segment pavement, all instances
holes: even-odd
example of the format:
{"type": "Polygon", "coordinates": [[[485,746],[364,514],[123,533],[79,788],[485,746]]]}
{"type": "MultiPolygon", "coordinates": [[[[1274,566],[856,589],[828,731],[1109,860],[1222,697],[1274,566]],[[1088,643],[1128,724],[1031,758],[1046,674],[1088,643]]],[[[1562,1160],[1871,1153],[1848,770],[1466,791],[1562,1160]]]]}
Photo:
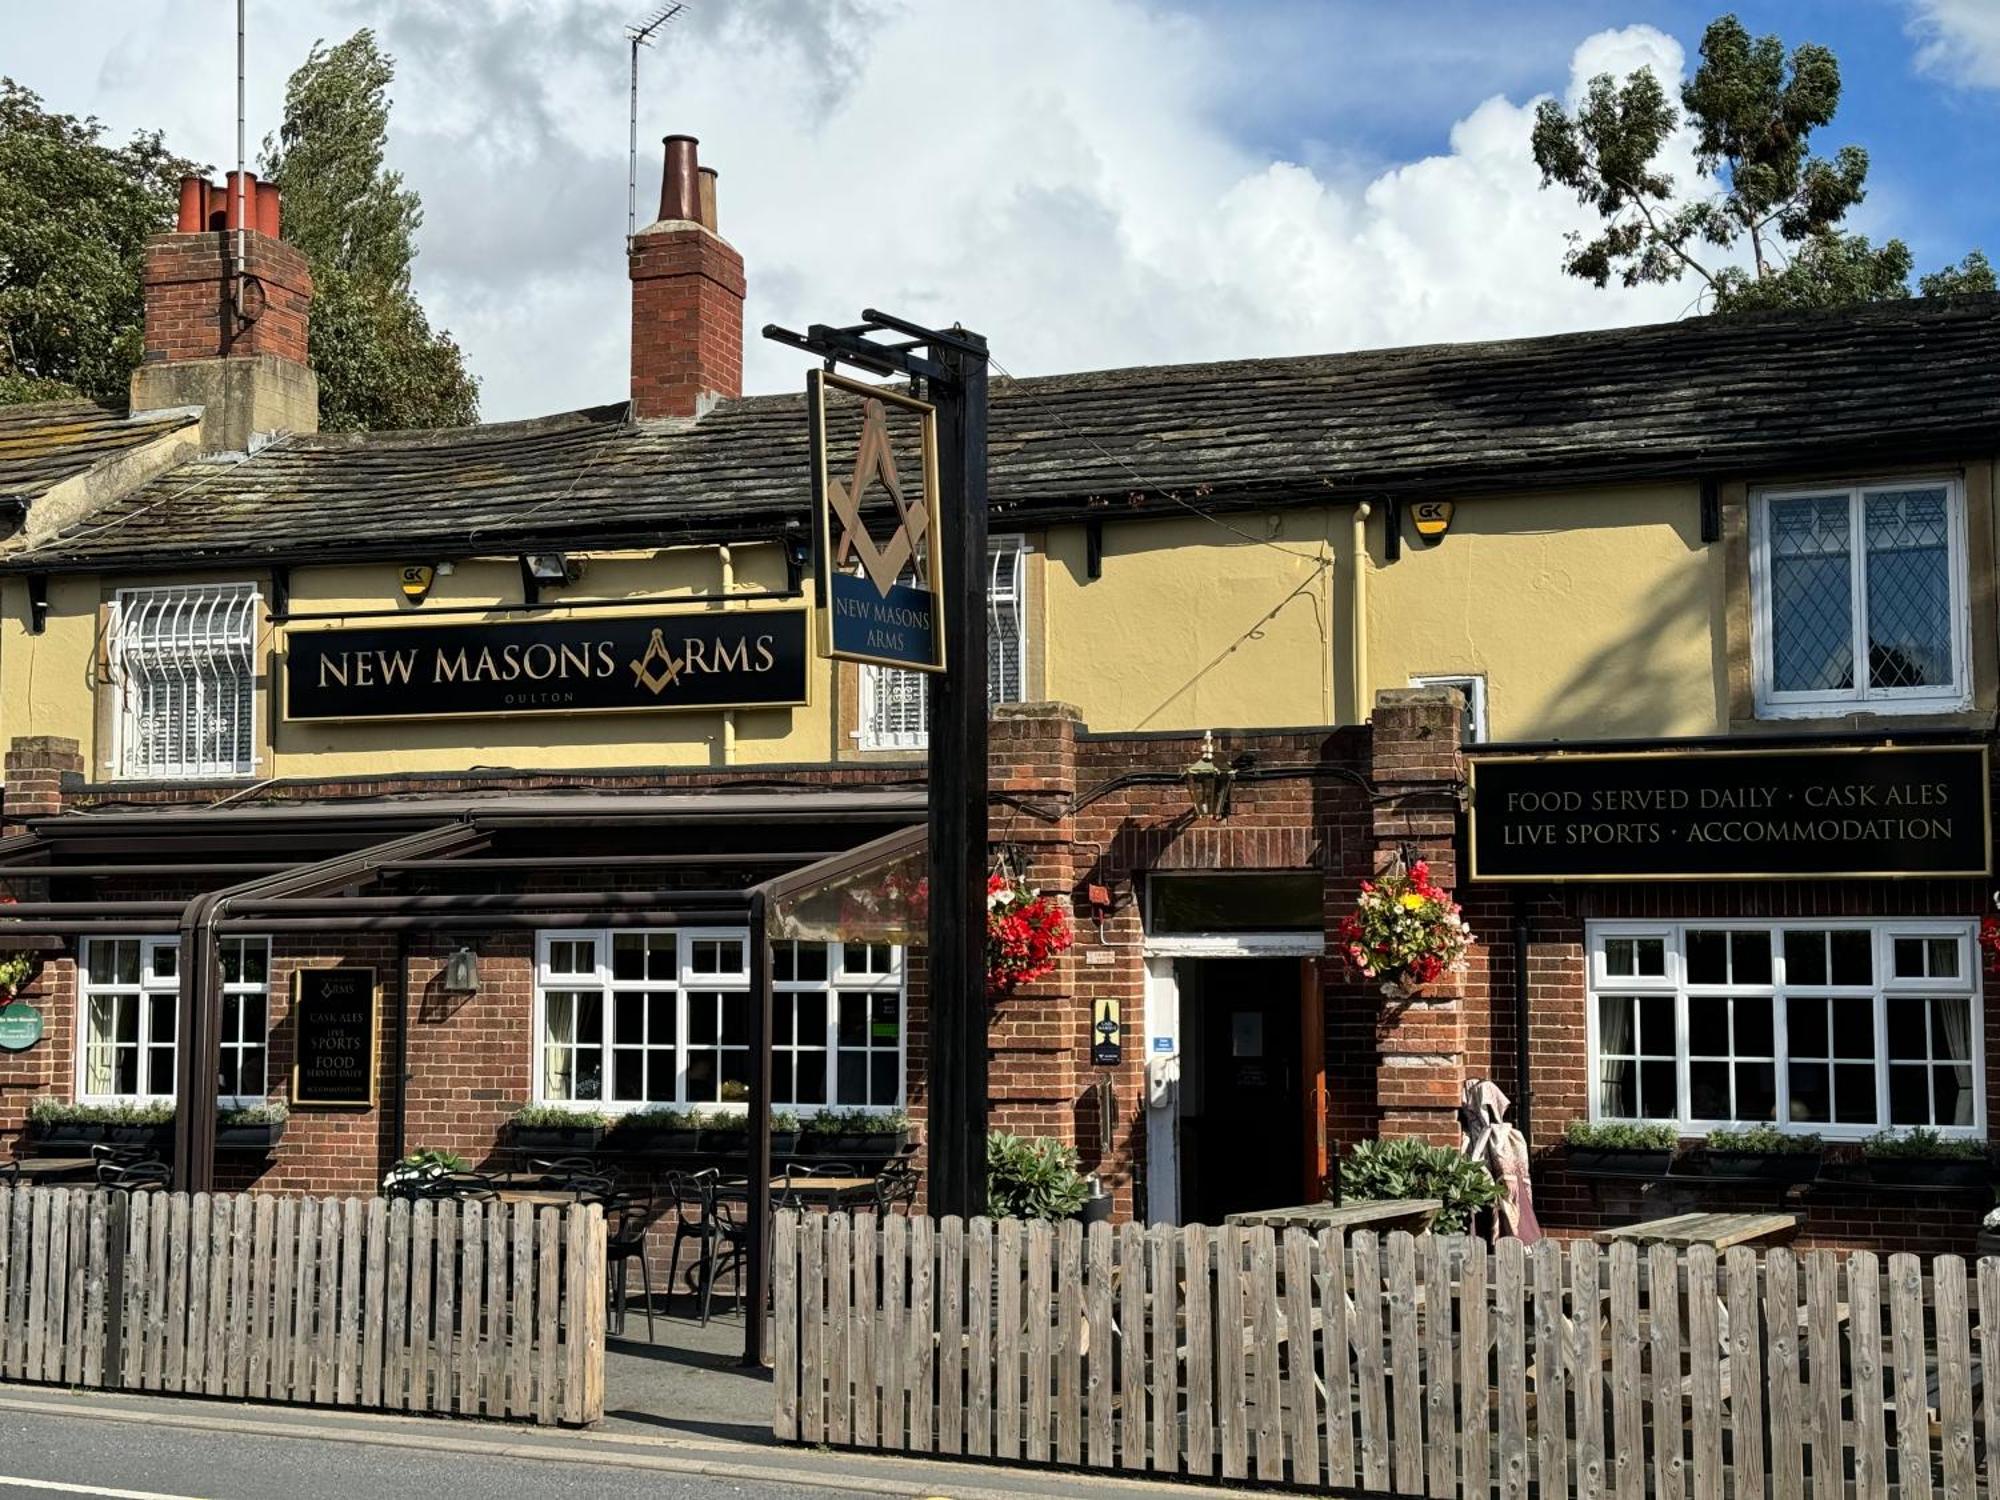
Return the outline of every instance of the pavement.
{"type": "Polygon", "coordinates": [[[538,1500],[637,1493],[775,1500],[834,1494],[986,1500],[1016,1497],[1084,1497],[1088,1500],[1180,1500],[1227,1492],[1178,1480],[1158,1483],[1078,1470],[885,1455],[780,1444],[770,1434],[770,1374],[741,1367],[742,1323],[735,1314],[716,1317],[705,1330],[693,1316],[661,1317],[649,1343],[642,1314],[607,1342],[605,1421],[586,1432],[467,1419],[410,1416],[0,1383],[0,1500],[62,1494],[145,1500],[347,1500],[364,1496],[538,1500]]]}

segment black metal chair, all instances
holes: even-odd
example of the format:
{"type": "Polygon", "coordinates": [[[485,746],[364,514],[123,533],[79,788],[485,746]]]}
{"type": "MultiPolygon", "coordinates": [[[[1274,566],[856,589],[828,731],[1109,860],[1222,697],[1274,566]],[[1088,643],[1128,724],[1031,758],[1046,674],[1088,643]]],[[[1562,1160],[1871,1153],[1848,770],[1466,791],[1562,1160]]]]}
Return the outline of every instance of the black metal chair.
{"type": "Polygon", "coordinates": [[[604,1168],[596,1161],[586,1156],[569,1156],[551,1159],[529,1159],[528,1171],[538,1175],[545,1184],[554,1187],[566,1186],[570,1179],[577,1177],[604,1177],[604,1168]]]}
{"type": "Polygon", "coordinates": [[[97,1180],[100,1186],[123,1192],[160,1191],[170,1186],[171,1170],[167,1164],[156,1159],[139,1161],[121,1165],[108,1162],[100,1162],[97,1169],[97,1180]]]}
{"type": "Polygon", "coordinates": [[[16,1183],[20,1182],[19,1161],[12,1159],[0,1160],[0,1183],[16,1183]]]}
{"type": "Polygon", "coordinates": [[[839,1161],[814,1161],[810,1162],[795,1162],[789,1165],[782,1181],[774,1193],[774,1206],[804,1210],[811,1206],[809,1195],[802,1191],[800,1185],[816,1177],[852,1177],[864,1175],[855,1164],[839,1161]]]}
{"type": "Polygon", "coordinates": [[[701,1289],[701,1323],[705,1328],[709,1321],[714,1285],[726,1271],[732,1275],[738,1311],[745,1306],[745,1270],[747,1265],[748,1239],[747,1201],[741,1203],[723,1192],[719,1183],[712,1180],[705,1187],[707,1202],[705,1215],[712,1228],[711,1251],[701,1289]]]}
{"type": "Polygon", "coordinates": [[[670,1170],[661,1179],[662,1200],[671,1205],[675,1218],[675,1230],[669,1262],[670,1292],[672,1279],[679,1271],[683,1243],[691,1239],[697,1243],[697,1258],[686,1274],[690,1292],[699,1296],[713,1258],[715,1236],[709,1208],[711,1197],[708,1186],[719,1176],[714,1168],[694,1172],[670,1170]]]}
{"type": "Polygon", "coordinates": [[[649,1229],[660,1218],[661,1206],[655,1198],[614,1198],[607,1207],[611,1222],[607,1235],[607,1257],[614,1318],[613,1332],[620,1336],[624,1333],[628,1302],[627,1284],[629,1264],[636,1259],[640,1266],[649,1344],[654,1340],[654,1310],[646,1245],[649,1229]]]}
{"type": "Polygon", "coordinates": [[[906,1215],[913,1212],[919,1185],[919,1174],[908,1160],[896,1159],[886,1163],[874,1180],[874,1202],[877,1214],[885,1216],[898,1208],[906,1215]]]}

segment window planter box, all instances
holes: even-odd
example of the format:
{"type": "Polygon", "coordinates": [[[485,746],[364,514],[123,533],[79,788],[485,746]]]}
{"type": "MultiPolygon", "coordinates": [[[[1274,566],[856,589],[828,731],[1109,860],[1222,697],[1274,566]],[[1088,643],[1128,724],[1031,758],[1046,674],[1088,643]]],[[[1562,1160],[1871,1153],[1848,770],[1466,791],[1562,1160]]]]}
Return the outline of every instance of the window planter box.
{"type": "Polygon", "coordinates": [[[701,1130],[692,1126],[670,1127],[618,1126],[609,1134],[608,1143],[613,1149],[638,1155],[686,1156],[695,1154],[700,1146],[701,1130]]]}
{"type": "Polygon", "coordinates": [[[1619,1148],[1565,1145],[1565,1162],[1569,1171],[1580,1176],[1608,1176],[1626,1178],[1665,1176],[1668,1172],[1676,1154],[1674,1148],[1619,1148]]]}
{"type": "Polygon", "coordinates": [[[1871,1157],[1865,1159],[1866,1179],[1877,1184],[1905,1187],[1975,1188],[1988,1186],[1993,1180],[1992,1164],[1984,1158],[1930,1157],[1871,1157]]]}
{"type": "Polygon", "coordinates": [[[276,1148],[284,1134],[285,1123],[280,1121],[257,1124],[226,1125],[218,1126],[215,1145],[219,1151],[238,1153],[268,1153],[276,1148]]]}
{"type": "Polygon", "coordinates": [[[1771,1184],[1799,1185],[1809,1183],[1818,1178],[1822,1160],[1822,1152],[1773,1152],[1708,1150],[1706,1154],[1706,1175],[1712,1178],[1771,1184]]]}
{"type": "Polygon", "coordinates": [[[510,1140],[514,1146],[522,1149],[543,1150],[570,1153],[596,1151],[606,1134],[604,1127],[591,1124],[571,1126],[510,1126],[510,1140]]]}
{"type": "Polygon", "coordinates": [[[118,1124],[104,1121],[68,1121],[43,1124],[30,1122],[30,1136],[39,1143],[52,1146],[87,1147],[102,1144],[145,1150],[163,1156],[171,1153],[175,1130],[173,1124],[157,1125],[118,1124]]]}
{"type": "Polygon", "coordinates": [[[800,1133],[796,1155],[802,1158],[851,1161],[862,1160],[885,1160],[901,1154],[910,1137],[908,1129],[894,1132],[800,1133]]]}
{"type": "Polygon", "coordinates": [[[698,1149],[705,1154],[738,1157],[746,1156],[749,1148],[749,1132],[746,1126],[702,1127],[699,1131],[698,1149]]]}

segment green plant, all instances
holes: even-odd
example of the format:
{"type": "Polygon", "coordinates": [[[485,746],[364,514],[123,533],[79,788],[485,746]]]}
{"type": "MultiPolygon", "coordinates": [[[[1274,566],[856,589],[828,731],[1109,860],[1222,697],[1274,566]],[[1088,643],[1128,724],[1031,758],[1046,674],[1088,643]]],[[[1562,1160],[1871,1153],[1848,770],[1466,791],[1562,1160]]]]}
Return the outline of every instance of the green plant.
{"type": "Polygon", "coordinates": [[[1080,1211],[1088,1195],[1088,1183],[1079,1170],[1076,1150],[1053,1138],[1026,1139],[995,1131],[988,1136],[987,1161],[989,1179],[987,1213],[992,1218],[1064,1219],[1080,1211]]]}
{"type": "Polygon", "coordinates": [[[260,1103],[221,1111],[218,1116],[218,1125],[225,1127],[240,1127],[284,1124],[289,1118],[289,1106],[283,1101],[267,1101],[260,1103]]]}
{"type": "Polygon", "coordinates": [[[1981,1160],[1987,1156],[1986,1143],[1979,1140],[1946,1138],[1937,1130],[1925,1127],[1915,1127],[1904,1132],[1889,1127],[1866,1138],[1861,1145],[1865,1156],[1889,1159],[1981,1160]]]}
{"type": "Polygon", "coordinates": [[[35,970],[35,961],[32,954],[24,952],[13,952],[0,957],[0,996],[11,995],[28,982],[35,970]]]}
{"type": "Polygon", "coordinates": [[[694,1122],[699,1129],[722,1132],[747,1132],[749,1127],[747,1114],[740,1110],[710,1109],[696,1112],[694,1122]]]}
{"type": "Polygon", "coordinates": [[[797,1134],[800,1128],[799,1118],[794,1112],[787,1110],[773,1110],[769,1117],[771,1131],[775,1134],[784,1133],[797,1134]]]}
{"type": "Polygon", "coordinates": [[[1670,1124],[1644,1124],[1612,1121],[1594,1122],[1578,1119],[1567,1124],[1564,1137],[1566,1144],[1580,1148],[1599,1150],[1671,1150],[1678,1145],[1678,1130],[1670,1124]]]}
{"type": "Polygon", "coordinates": [[[527,1104],[518,1109],[510,1119],[510,1124],[517,1128],[540,1129],[604,1129],[611,1123],[603,1112],[592,1110],[579,1110],[565,1105],[543,1104],[527,1104]]]}
{"type": "Polygon", "coordinates": [[[803,1134],[818,1136],[832,1136],[859,1132],[857,1112],[829,1109],[823,1109],[803,1121],[801,1128],[803,1134]]]}
{"type": "Polygon", "coordinates": [[[1440,1200],[1442,1207],[1433,1226],[1440,1232],[1465,1232],[1473,1213],[1494,1203],[1501,1197],[1500,1188],[1484,1167],[1463,1157],[1457,1150],[1413,1139],[1365,1140],[1353,1146],[1342,1166],[1340,1180],[1343,1197],[1363,1201],[1423,1198],[1440,1200]]]}
{"type": "Polygon", "coordinates": [[[96,1124],[146,1127],[168,1125],[174,1122],[175,1108],[171,1101],[144,1102],[90,1103],[49,1098],[39,1098],[30,1104],[28,1115],[31,1122],[43,1125],[72,1124],[96,1124]]]}
{"type": "Polygon", "coordinates": [[[1736,1129],[1726,1128],[1711,1131],[1705,1140],[1709,1151],[1754,1154],[1812,1154],[1823,1150],[1823,1140],[1818,1134],[1785,1132],[1774,1125],[1766,1123],[1736,1129]]]}
{"type": "Polygon", "coordinates": [[[670,1108],[649,1108],[620,1115],[612,1128],[621,1131],[658,1131],[692,1129],[697,1119],[691,1112],[670,1108]]]}
{"type": "Polygon", "coordinates": [[[466,1165],[464,1159],[455,1153],[437,1148],[419,1148],[400,1160],[397,1167],[412,1175],[427,1175],[439,1173],[455,1173],[465,1171],[466,1165]]]}

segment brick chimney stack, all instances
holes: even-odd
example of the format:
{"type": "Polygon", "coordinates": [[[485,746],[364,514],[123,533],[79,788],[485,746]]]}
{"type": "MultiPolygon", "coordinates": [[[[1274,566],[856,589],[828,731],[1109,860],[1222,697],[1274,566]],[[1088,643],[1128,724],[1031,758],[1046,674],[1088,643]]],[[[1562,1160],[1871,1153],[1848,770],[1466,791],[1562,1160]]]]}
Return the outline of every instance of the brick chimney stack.
{"type": "Polygon", "coordinates": [[[632,284],[631,391],[634,414],[642,418],[698,416],[716,400],[742,394],[744,276],[743,257],[715,231],[715,171],[698,166],[696,138],[676,134],[667,138],[659,220],[636,232],[629,247],[629,273],[632,284]]]}
{"type": "Polygon", "coordinates": [[[280,238],[281,209],[278,188],[244,173],[241,289],[237,273],[238,184],[233,172],[221,186],[193,176],[182,179],[177,228],[148,242],[142,274],[145,314],[144,360],[131,381],[131,405],[134,412],[197,405],[203,408],[202,446],[207,452],[244,452],[257,434],[318,431],[317,386],[307,355],[308,323],[313,287],[306,257],[280,238]]]}

